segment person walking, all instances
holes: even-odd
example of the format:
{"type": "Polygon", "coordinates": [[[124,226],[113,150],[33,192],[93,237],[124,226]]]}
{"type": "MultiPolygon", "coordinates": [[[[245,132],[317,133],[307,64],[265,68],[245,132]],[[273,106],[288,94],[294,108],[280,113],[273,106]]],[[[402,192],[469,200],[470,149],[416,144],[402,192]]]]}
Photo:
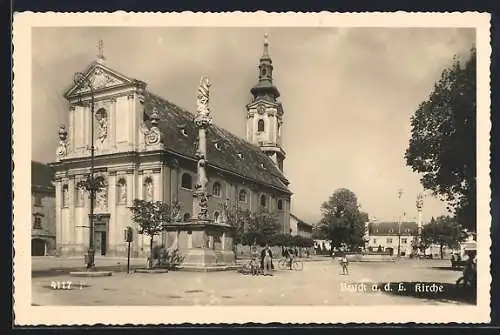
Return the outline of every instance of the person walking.
{"type": "Polygon", "coordinates": [[[343,253],[341,259],[342,274],[344,275],[348,275],[349,274],[348,267],[348,261],[346,253],[343,253]]]}
{"type": "Polygon", "coordinates": [[[261,254],[262,261],[264,273],[264,275],[272,275],[272,252],[267,243],[261,254]]]}

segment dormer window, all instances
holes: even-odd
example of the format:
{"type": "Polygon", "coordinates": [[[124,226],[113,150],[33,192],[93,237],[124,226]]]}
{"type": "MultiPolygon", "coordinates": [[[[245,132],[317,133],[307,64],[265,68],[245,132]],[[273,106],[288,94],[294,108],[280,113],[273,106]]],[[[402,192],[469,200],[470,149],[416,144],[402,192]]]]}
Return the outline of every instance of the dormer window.
{"type": "Polygon", "coordinates": [[[240,159],[243,159],[243,154],[241,153],[237,153],[237,157],[240,159]]]}
{"type": "Polygon", "coordinates": [[[184,124],[180,125],[178,125],[178,128],[181,134],[182,135],[186,137],[188,136],[188,134],[184,124]]]}
{"type": "Polygon", "coordinates": [[[222,151],[222,144],[219,142],[217,142],[214,144],[216,149],[220,151],[221,149],[222,151]]]}
{"type": "Polygon", "coordinates": [[[265,165],[263,164],[265,163],[260,163],[260,168],[262,169],[266,169],[265,165]]]}

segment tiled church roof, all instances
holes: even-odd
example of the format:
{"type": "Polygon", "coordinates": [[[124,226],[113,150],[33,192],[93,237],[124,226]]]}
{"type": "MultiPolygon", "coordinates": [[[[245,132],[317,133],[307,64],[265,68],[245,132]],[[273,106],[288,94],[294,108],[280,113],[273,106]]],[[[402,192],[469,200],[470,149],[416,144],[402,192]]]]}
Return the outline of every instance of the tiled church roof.
{"type": "Polygon", "coordinates": [[[32,160],[31,165],[31,183],[32,187],[42,188],[50,190],[54,189],[52,182],[54,175],[54,170],[49,166],[32,160]]]}
{"type": "MultiPolygon", "coordinates": [[[[391,235],[398,235],[399,231],[399,226],[398,222],[375,222],[369,224],[369,234],[374,236],[391,235]]],[[[402,235],[414,235],[417,231],[417,222],[402,222],[400,231],[402,235]]]]}
{"type": "MultiPolygon", "coordinates": [[[[244,140],[222,128],[212,124],[207,133],[207,158],[209,165],[233,172],[260,183],[266,184],[287,193],[291,193],[287,187],[288,181],[270,158],[260,150],[260,148],[244,140]]],[[[163,141],[167,149],[189,157],[195,158],[198,131],[194,124],[194,114],[156,95],[146,91],[144,95],[144,106],[146,115],[150,116],[155,107],[160,118],[159,127],[163,135],[163,141]]]]}

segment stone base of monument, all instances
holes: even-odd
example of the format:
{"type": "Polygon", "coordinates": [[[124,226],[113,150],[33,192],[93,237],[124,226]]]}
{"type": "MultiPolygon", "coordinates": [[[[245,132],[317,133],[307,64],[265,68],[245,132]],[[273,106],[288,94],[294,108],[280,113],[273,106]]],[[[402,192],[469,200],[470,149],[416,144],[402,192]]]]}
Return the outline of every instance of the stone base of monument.
{"type": "Polygon", "coordinates": [[[135,273],[147,273],[152,274],[163,273],[167,273],[170,271],[167,269],[156,268],[151,269],[139,268],[134,270],[135,273]]]}
{"type": "Polygon", "coordinates": [[[112,276],[112,272],[110,271],[73,271],[75,272],[70,272],[69,275],[73,277],[103,277],[112,276]]]}
{"type": "Polygon", "coordinates": [[[230,251],[216,250],[205,248],[197,248],[195,249],[187,249],[182,251],[185,258],[178,270],[185,271],[213,272],[216,271],[226,271],[237,270],[240,266],[235,263],[234,256],[234,252],[230,251]]]}
{"type": "Polygon", "coordinates": [[[225,224],[218,224],[208,221],[203,221],[198,220],[189,222],[178,222],[167,225],[167,247],[170,249],[178,249],[183,258],[183,263],[179,266],[179,270],[190,271],[203,271],[203,272],[236,270],[240,267],[236,264],[234,251],[233,250],[232,227],[225,224]]]}

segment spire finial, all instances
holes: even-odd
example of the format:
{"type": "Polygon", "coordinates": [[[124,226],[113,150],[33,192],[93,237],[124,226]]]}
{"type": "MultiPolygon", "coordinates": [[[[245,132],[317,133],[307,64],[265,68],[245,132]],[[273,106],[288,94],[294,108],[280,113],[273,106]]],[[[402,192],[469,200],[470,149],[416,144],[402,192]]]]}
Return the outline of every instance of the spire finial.
{"type": "Polygon", "coordinates": [[[97,53],[98,62],[102,63],[105,60],[103,48],[104,48],[103,44],[103,40],[101,38],[98,43],[98,55],[97,53]]]}
{"type": "Polygon", "coordinates": [[[268,34],[267,30],[264,34],[264,56],[268,56],[268,44],[269,46],[268,38],[268,34]]]}

